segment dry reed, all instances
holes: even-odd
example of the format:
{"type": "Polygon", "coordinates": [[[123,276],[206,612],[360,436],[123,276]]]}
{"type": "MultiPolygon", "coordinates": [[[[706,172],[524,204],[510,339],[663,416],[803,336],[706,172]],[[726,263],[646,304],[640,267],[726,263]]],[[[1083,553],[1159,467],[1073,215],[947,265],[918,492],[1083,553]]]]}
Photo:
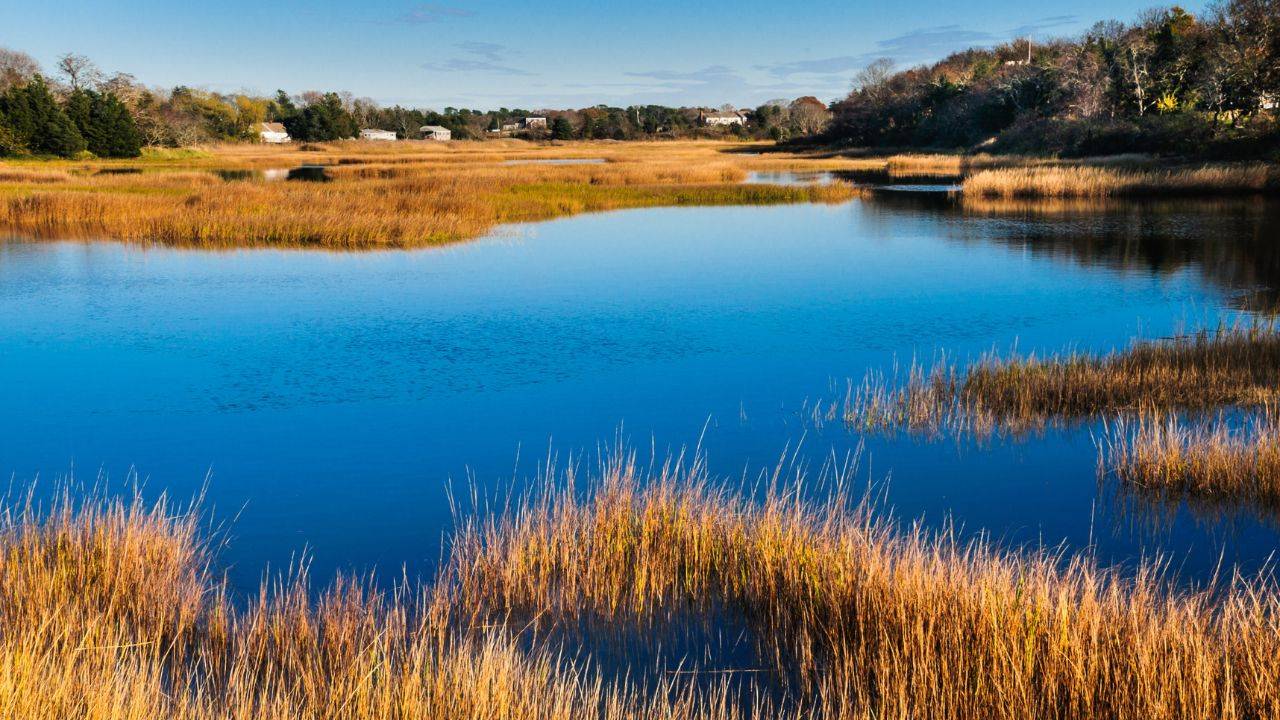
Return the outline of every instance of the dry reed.
{"type": "Polygon", "coordinates": [[[1192,194],[1232,194],[1273,192],[1280,189],[1280,172],[1273,166],[1260,163],[1226,164],[1176,169],[1123,169],[1102,165],[1058,166],[984,169],[966,178],[963,184],[963,195],[976,198],[1020,198],[1043,197],[1052,198],[1192,194]]]}
{"type": "Polygon", "coordinates": [[[265,584],[259,596],[238,607],[229,599],[225,584],[211,572],[212,553],[198,532],[196,515],[175,513],[166,502],[148,508],[137,500],[76,506],[67,499],[49,516],[10,507],[0,528],[0,717],[27,720],[209,720],[230,718],[248,720],[496,719],[524,720],[745,718],[747,710],[730,703],[722,684],[695,692],[662,682],[645,693],[627,684],[604,685],[599,676],[548,651],[524,648],[503,627],[473,631],[449,626],[448,588],[381,593],[360,580],[340,579],[317,597],[308,593],[305,574],[265,584]]]}
{"type": "Polygon", "coordinates": [[[1280,598],[1271,582],[1235,580],[1208,591],[1174,591],[1151,565],[1126,578],[1084,559],[1030,551],[1007,552],[986,543],[898,528],[839,498],[817,507],[800,502],[792,484],[776,477],[765,499],[754,504],[709,483],[700,468],[668,465],[653,476],[642,477],[631,462],[613,461],[587,495],[554,486],[513,514],[465,527],[454,547],[463,604],[550,625],[590,620],[660,628],[663,617],[683,610],[737,618],[751,629],[760,651],[800,711],[827,718],[1180,718],[1277,717],[1280,712],[1280,627],[1280,598]]]}
{"type": "Polygon", "coordinates": [[[6,717],[164,720],[437,718],[725,720],[753,717],[860,718],[1141,718],[1145,720],[1280,717],[1280,597],[1270,579],[1233,579],[1202,590],[1174,590],[1151,565],[1126,576],[1052,553],[1000,550],[988,543],[900,528],[845,500],[846,474],[835,475],[832,499],[818,506],[798,498],[802,478],[775,474],[763,499],[753,503],[709,482],[700,463],[671,462],[649,475],[618,453],[583,494],[564,476],[502,515],[462,518],[445,568],[433,586],[382,593],[359,581],[340,579],[318,596],[307,593],[303,575],[269,583],[241,607],[231,602],[194,515],[139,502],[62,503],[49,515],[10,509],[0,527],[0,704],[6,717]],[[691,685],[675,674],[653,684],[609,681],[542,644],[513,638],[506,619],[547,627],[588,616],[595,622],[632,626],[681,611],[737,616],[752,629],[762,658],[779,673],[744,698],[722,681],[691,685]],[[783,694],[766,694],[771,681],[783,694]]]}
{"type": "Polygon", "coordinates": [[[1160,416],[1144,415],[1132,420],[1121,420],[1111,425],[1099,445],[1099,474],[1111,473],[1125,486],[1146,493],[1169,497],[1183,497],[1216,503],[1227,502],[1280,509],[1280,428],[1271,409],[1246,419],[1235,428],[1222,419],[1212,423],[1186,424],[1175,415],[1160,416]]]}
{"type": "Polygon", "coordinates": [[[442,145],[409,142],[378,146],[368,143],[337,143],[317,151],[246,145],[220,147],[188,157],[163,155],[129,162],[0,164],[0,229],[36,238],[89,237],[192,246],[319,246],[339,248],[400,247],[446,243],[480,236],[500,223],[543,220],[582,212],[654,206],[838,202],[857,195],[857,189],[847,184],[806,187],[741,184],[750,169],[839,168],[843,162],[790,156],[764,158],[725,153],[723,143],[576,143],[562,147],[495,142],[442,145]],[[210,171],[297,167],[304,164],[322,164],[333,181],[324,183],[245,181],[224,182],[210,171]],[[512,160],[548,160],[603,157],[609,162],[587,165],[503,164],[512,160]],[[103,174],[123,168],[130,174],[103,174]]]}
{"type": "Polygon", "coordinates": [[[1151,410],[1204,409],[1233,405],[1256,405],[1280,399],[1280,332],[1272,325],[1258,324],[1217,328],[1161,340],[1135,342],[1125,349],[1104,354],[1072,353],[1047,357],[985,354],[965,369],[944,358],[929,368],[913,363],[903,379],[871,371],[859,386],[851,385],[843,402],[831,405],[826,412],[827,419],[841,418],[856,429],[905,430],[931,432],[947,429],[984,434],[995,430],[1024,431],[1051,423],[1111,413],[1151,410]]]}

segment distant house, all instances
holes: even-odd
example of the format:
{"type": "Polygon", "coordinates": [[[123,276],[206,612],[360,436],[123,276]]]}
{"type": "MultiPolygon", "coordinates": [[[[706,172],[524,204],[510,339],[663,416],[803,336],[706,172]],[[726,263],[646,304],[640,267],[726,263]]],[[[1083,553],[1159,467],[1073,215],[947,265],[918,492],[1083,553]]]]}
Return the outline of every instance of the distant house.
{"type": "Polygon", "coordinates": [[[260,141],[264,143],[280,144],[290,142],[291,138],[282,123],[276,122],[262,122],[256,124],[253,129],[257,134],[260,141]]]}
{"type": "Polygon", "coordinates": [[[361,129],[359,135],[361,140],[376,141],[394,141],[398,139],[394,131],[375,129],[361,129]]]}
{"type": "Polygon", "coordinates": [[[714,112],[705,112],[701,114],[703,124],[707,126],[718,126],[741,125],[745,124],[746,119],[744,114],[739,111],[716,111],[714,112]]]}
{"type": "Polygon", "coordinates": [[[499,129],[488,131],[505,135],[518,133],[522,131],[537,130],[544,130],[548,128],[548,119],[545,117],[526,117],[511,121],[502,123],[499,129]]]}
{"type": "Polygon", "coordinates": [[[433,125],[428,125],[420,127],[420,133],[423,139],[438,141],[447,141],[451,140],[451,131],[445,127],[433,125]]]}

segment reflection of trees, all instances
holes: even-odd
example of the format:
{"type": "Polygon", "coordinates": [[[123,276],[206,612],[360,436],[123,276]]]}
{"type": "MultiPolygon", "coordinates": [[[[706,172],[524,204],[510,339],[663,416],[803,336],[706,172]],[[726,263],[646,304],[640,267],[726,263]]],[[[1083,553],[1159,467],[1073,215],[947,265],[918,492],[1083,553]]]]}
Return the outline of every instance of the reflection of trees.
{"type": "Polygon", "coordinates": [[[944,236],[967,242],[992,241],[1025,249],[1033,253],[1126,272],[1166,275],[1189,269],[1226,293],[1235,308],[1275,314],[1280,312],[1280,201],[1258,197],[1191,200],[1187,199],[1133,201],[1080,199],[1048,201],[918,198],[878,198],[904,209],[909,206],[937,213],[943,222],[944,236]]]}

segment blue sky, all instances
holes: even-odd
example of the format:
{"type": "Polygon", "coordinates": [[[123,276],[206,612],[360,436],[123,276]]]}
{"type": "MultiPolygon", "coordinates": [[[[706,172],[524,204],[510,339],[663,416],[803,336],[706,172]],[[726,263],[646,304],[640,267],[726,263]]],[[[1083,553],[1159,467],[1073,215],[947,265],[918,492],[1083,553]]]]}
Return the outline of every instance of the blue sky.
{"type": "Polygon", "coordinates": [[[400,0],[337,1],[235,0],[201,3],[145,0],[39,3],[0,1],[0,45],[27,51],[48,68],[66,51],[88,55],[107,71],[127,71],[151,86],[185,84],[219,91],[344,90],[385,103],[430,107],[555,107],[648,102],[678,105],[754,105],[768,99],[813,94],[827,101],[845,93],[854,74],[874,58],[891,57],[900,67],[940,58],[949,51],[1028,35],[1040,38],[1077,34],[1098,19],[1130,19],[1153,2],[1083,0],[1046,4],[1004,0],[976,3],[922,0],[886,2],[820,0],[799,4],[743,0],[656,0],[615,4],[577,0],[543,0],[531,3],[455,0],[428,3],[400,0]]]}

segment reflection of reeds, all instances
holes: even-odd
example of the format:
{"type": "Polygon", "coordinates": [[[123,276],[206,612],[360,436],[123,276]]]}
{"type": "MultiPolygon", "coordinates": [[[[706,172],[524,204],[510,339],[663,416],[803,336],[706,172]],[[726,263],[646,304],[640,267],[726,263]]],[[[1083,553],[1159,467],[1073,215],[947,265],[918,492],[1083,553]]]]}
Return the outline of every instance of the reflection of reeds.
{"type": "Polygon", "coordinates": [[[1122,420],[1112,425],[1099,448],[1099,471],[1112,473],[1125,485],[1146,493],[1200,500],[1228,501],[1280,508],[1280,429],[1273,412],[1264,412],[1234,428],[1225,422],[1191,425],[1182,423],[1176,415],[1160,416],[1145,415],[1128,422],[1122,420]]]}
{"type": "Polygon", "coordinates": [[[948,427],[977,431],[998,428],[1020,431],[1051,423],[1107,413],[1160,409],[1200,409],[1234,405],[1255,405],[1280,398],[1280,332],[1272,325],[1257,324],[1222,328],[1161,340],[1136,342],[1124,350],[1101,355],[1077,353],[1045,357],[984,355],[964,370],[944,360],[927,369],[913,365],[904,381],[886,382],[880,374],[870,373],[864,383],[849,394],[839,411],[845,421],[856,428],[936,431],[948,427]]]}
{"type": "Polygon", "coordinates": [[[7,716],[34,720],[144,718],[149,720],[234,718],[371,720],[377,718],[554,720],[785,717],[826,718],[1263,718],[1280,714],[1280,596],[1270,579],[1234,579],[1203,591],[1175,590],[1149,565],[1126,577],[1082,559],[1028,551],[1013,552],[894,526],[836,494],[822,506],[807,505],[781,480],[756,503],[710,485],[700,466],[669,465],[651,477],[616,455],[585,495],[558,480],[508,513],[463,520],[437,584],[383,594],[358,581],[340,580],[316,598],[299,582],[270,583],[242,608],[230,602],[192,515],[139,505],[63,506],[48,519],[9,512],[0,526],[0,690],[7,716]],[[723,682],[688,684],[678,672],[653,685],[607,683],[537,642],[514,641],[504,627],[541,628],[589,615],[597,622],[630,625],[643,618],[714,607],[745,621],[788,685],[782,711],[764,695],[732,695],[723,682]]]}
{"type": "Polygon", "coordinates": [[[1182,194],[1250,193],[1280,190],[1280,173],[1270,166],[1260,163],[1216,165],[1179,169],[1119,169],[1103,166],[1056,166],[988,169],[973,174],[964,180],[963,191],[968,196],[1014,198],[1041,197],[1058,198],[1182,194]]]}

